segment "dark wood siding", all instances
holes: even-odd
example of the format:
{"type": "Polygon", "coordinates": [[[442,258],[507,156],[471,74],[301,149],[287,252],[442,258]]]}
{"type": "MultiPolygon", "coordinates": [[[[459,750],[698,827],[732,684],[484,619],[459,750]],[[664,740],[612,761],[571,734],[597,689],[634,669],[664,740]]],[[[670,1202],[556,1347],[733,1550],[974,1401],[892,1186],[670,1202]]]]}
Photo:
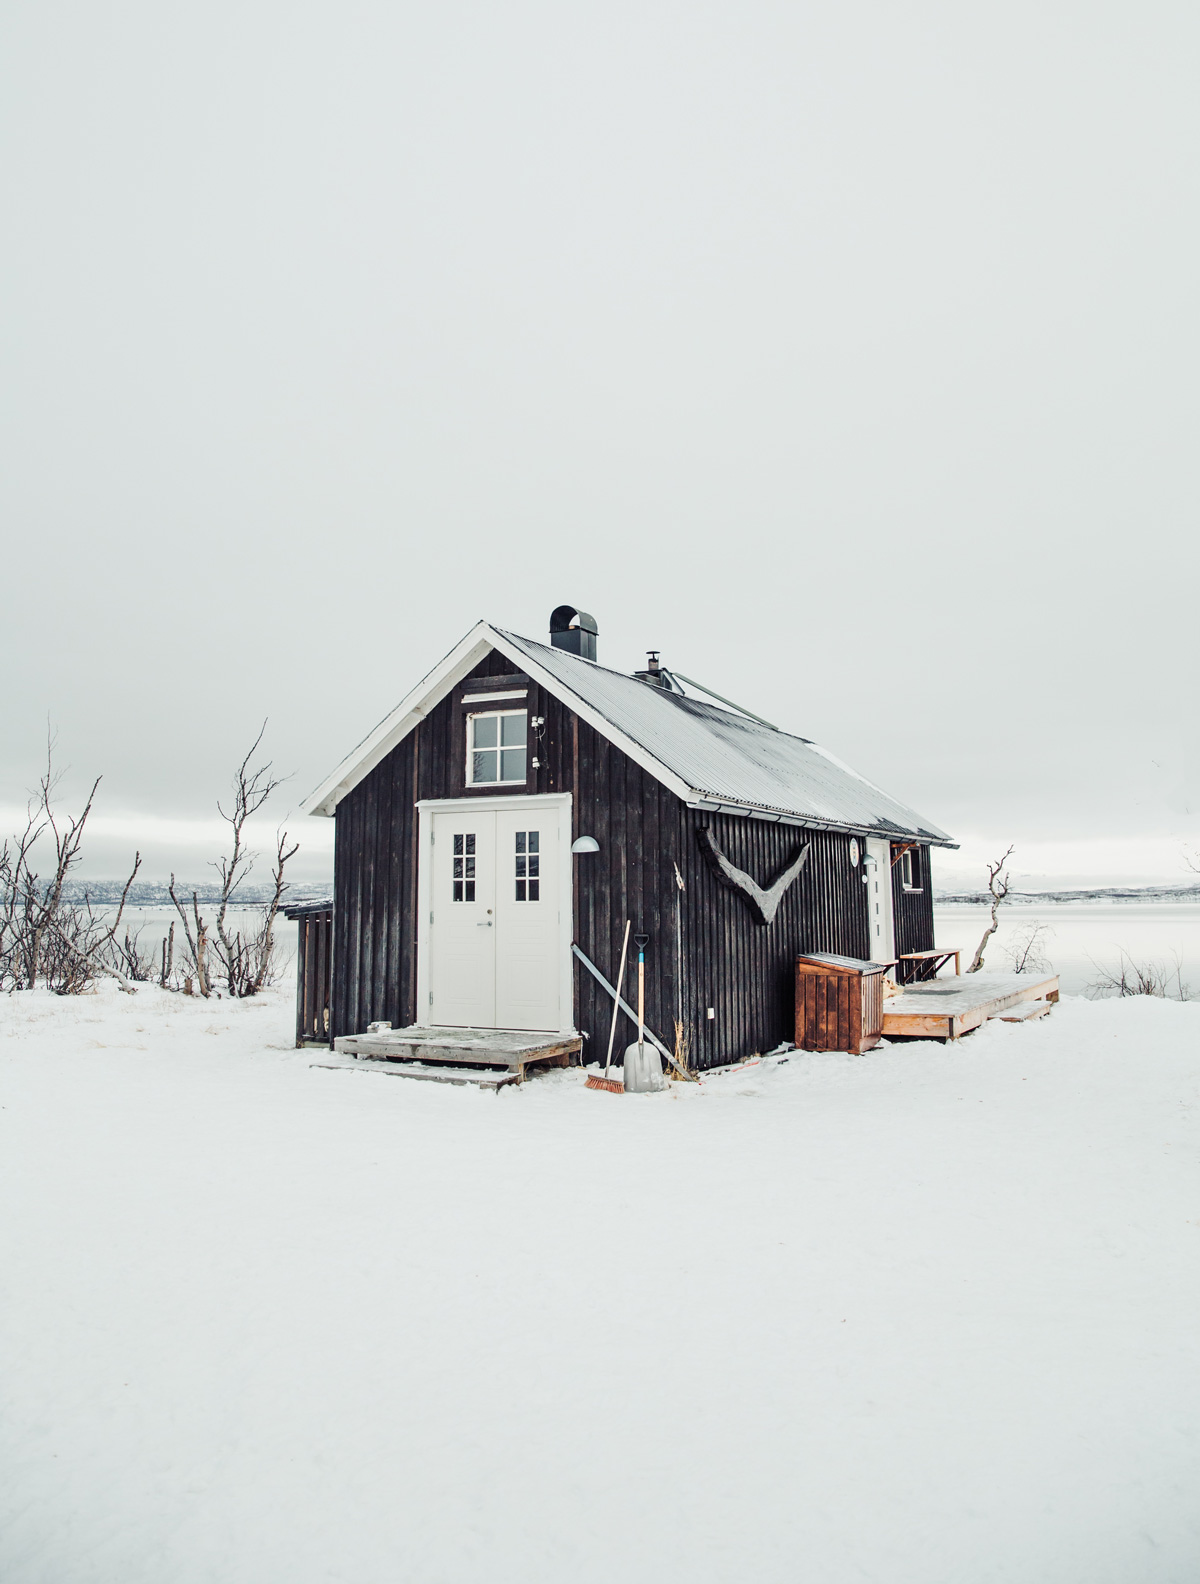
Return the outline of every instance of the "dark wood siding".
{"type": "MultiPolygon", "coordinates": [[[[570,734],[578,762],[578,792],[574,805],[575,833],[595,836],[601,852],[575,859],[575,941],[611,981],[616,975],[625,920],[652,938],[647,949],[647,1021],[659,1037],[671,1045],[679,1012],[690,1037],[692,1063],[702,1067],[765,1050],[792,1038],[795,956],[805,950],[865,956],[867,945],[866,901],[859,873],[850,863],[850,837],[755,819],[690,810],[664,786],[553,700],[546,706],[548,738],[563,745],[570,734]],[[811,843],[810,857],[770,926],[758,925],[743,898],[718,883],[701,852],[696,831],[709,826],[726,857],[766,886],[806,841],[811,843]],[[680,894],[673,865],[678,864],[686,889],[680,894]],[[676,945],[677,909],[682,950],[676,945]]],[[[604,1054],[612,1003],[591,977],[580,971],[575,982],[576,1026],[591,1036],[590,1050],[604,1054]]],[[[617,1032],[619,1049],[634,1036],[624,1017],[617,1032]]],[[[634,1005],[635,976],[627,982],[626,999],[634,1005]]]]}
{"type": "MultiPolygon", "coordinates": [[[[416,1022],[417,892],[417,800],[461,796],[465,742],[460,740],[461,716],[451,693],[338,805],[336,816],[334,910],[334,953],[331,1022],[331,1038],[364,1030],[370,1021],[388,1020],[398,1027],[416,1022]]],[[[510,674],[514,667],[495,651],[477,666],[471,675],[486,676],[510,674]]],[[[532,716],[541,710],[530,689],[529,710],[532,716]]]]}
{"type": "Polygon", "coordinates": [[[323,1043],[329,1038],[332,932],[332,908],[287,915],[297,920],[297,1045],[323,1043]]]}
{"type": "MultiPolygon", "coordinates": [[[[867,952],[866,902],[860,869],[850,865],[850,836],[690,809],[554,697],[534,684],[528,694],[529,717],[544,716],[544,727],[531,730],[530,753],[540,761],[526,785],[535,793],[573,792],[573,835],[594,835],[601,851],[573,858],[574,941],[611,981],[616,974],[625,919],[651,937],[647,952],[647,1023],[670,1046],[678,1013],[690,1034],[692,1063],[705,1068],[792,1040],[795,958],[801,952],[830,952],[862,958],[867,952]],[[770,926],[758,924],[742,896],[720,885],[703,857],[696,831],[707,825],[728,859],[766,886],[807,841],[810,857],[770,926]],[[686,889],[680,894],[674,875],[677,863],[686,889]]],[[[416,916],[417,800],[462,795],[454,774],[462,753],[460,715],[449,696],[337,806],[332,1035],[357,1032],[379,1018],[401,1025],[416,1022],[416,959],[419,922],[416,916]]],[[[612,1003],[583,967],[575,966],[575,1027],[588,1033],[588,1057],[604,1056],[612,1003]]],[[[500,676],[513,669],[506,659],[492,653],[475,674],[500,676]]],[[[618,1051],[634,1036],[624,1017],[618,1026],[618,1051]]],[[[636,972],[626,973],[625,998],[635,1003],[636,972]]]]}
{"type": "Polygon", "coordinates": [[[902,879],[902,864],[897,856],[901,847],[893,846],[892,888],[895,948],[897,954],[932,949],[934,945],[933,905],[930,878],[930,851],[927,845],[912,848],[916,877],[921,883],[920,890],[905,890],[902,879]]]}

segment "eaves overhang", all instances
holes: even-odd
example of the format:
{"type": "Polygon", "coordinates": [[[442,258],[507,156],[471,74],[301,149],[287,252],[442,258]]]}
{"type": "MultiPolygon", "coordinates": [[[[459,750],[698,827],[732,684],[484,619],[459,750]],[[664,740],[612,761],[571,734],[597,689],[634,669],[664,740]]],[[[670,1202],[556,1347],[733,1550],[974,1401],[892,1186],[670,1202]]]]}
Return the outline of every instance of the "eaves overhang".
{"type": "Polygon", "coordinates": [[[808,829],[877,838],[913,842],[957,851],[959,844],[944,836],[919,829],[913,830],[904,829],[889,822],[872,824],[827,820],[788,811],[739,802],[728,797],[696,791],[686,800],[688,807],[726,815],[748,817],[808,829]]]}

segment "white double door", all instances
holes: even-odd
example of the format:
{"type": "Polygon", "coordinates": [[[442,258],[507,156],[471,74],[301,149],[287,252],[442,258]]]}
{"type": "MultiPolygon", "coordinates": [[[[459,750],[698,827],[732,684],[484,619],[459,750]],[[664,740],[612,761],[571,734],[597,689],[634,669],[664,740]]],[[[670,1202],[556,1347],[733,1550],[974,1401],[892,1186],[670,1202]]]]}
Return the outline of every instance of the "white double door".
{"type": "Polygon", "coordinates": [[[868,898],[870,961],[889,963],[895,959],[892,906],[891,845],[887,840],[867,838],[864,871],[868,898]]]}
{"type": "Polygon", "coordinates": [[[429,1021],[435,1025],[523,1030],[558,1030],[560,1026],[560,820],[558,808],[532,802],[520,809],[491,809],[483,798],[447,811],[432,811],[429,961],[429,1021]]]}

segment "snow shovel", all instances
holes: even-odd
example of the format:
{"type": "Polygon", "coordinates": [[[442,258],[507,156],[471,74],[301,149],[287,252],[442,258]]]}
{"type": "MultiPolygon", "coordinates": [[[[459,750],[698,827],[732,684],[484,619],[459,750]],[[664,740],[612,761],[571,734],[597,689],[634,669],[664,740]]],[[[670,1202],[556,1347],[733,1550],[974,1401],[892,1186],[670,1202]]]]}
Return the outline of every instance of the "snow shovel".
{"type": "Polygon", "coordinates": [[[620,1004],[620,998],[631,924],[627,919],[616,987],[606,1062],[603,1075],[589,1075],[584,1086],[593,1089],[616,1093],[624,1092],[622,1082],[610,1077],[610,1069],[620,1004]]]}
{"type": "Polygon", "coordinates": [[[624,1088],[626,1092],[655,1092],[665,1089],[661,1058],[655,1046],[646,1043],[644,1037],[644,996],[645,982],[644,949],[650,938],[643,933],[634,937],[638,950],[638,1040],[627,1047],[624,1056],[624,1088]]]}

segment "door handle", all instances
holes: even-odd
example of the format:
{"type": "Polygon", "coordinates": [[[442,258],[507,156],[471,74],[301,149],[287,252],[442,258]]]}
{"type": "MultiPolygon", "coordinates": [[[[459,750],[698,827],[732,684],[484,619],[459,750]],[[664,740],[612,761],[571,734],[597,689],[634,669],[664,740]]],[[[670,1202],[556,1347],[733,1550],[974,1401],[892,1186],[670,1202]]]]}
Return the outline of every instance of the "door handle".
{"type": "Polygon", "coordinates": [[[476,927],[492,927],[492,923],[491,919],[486,921],[479,921],[476,927]]]}

